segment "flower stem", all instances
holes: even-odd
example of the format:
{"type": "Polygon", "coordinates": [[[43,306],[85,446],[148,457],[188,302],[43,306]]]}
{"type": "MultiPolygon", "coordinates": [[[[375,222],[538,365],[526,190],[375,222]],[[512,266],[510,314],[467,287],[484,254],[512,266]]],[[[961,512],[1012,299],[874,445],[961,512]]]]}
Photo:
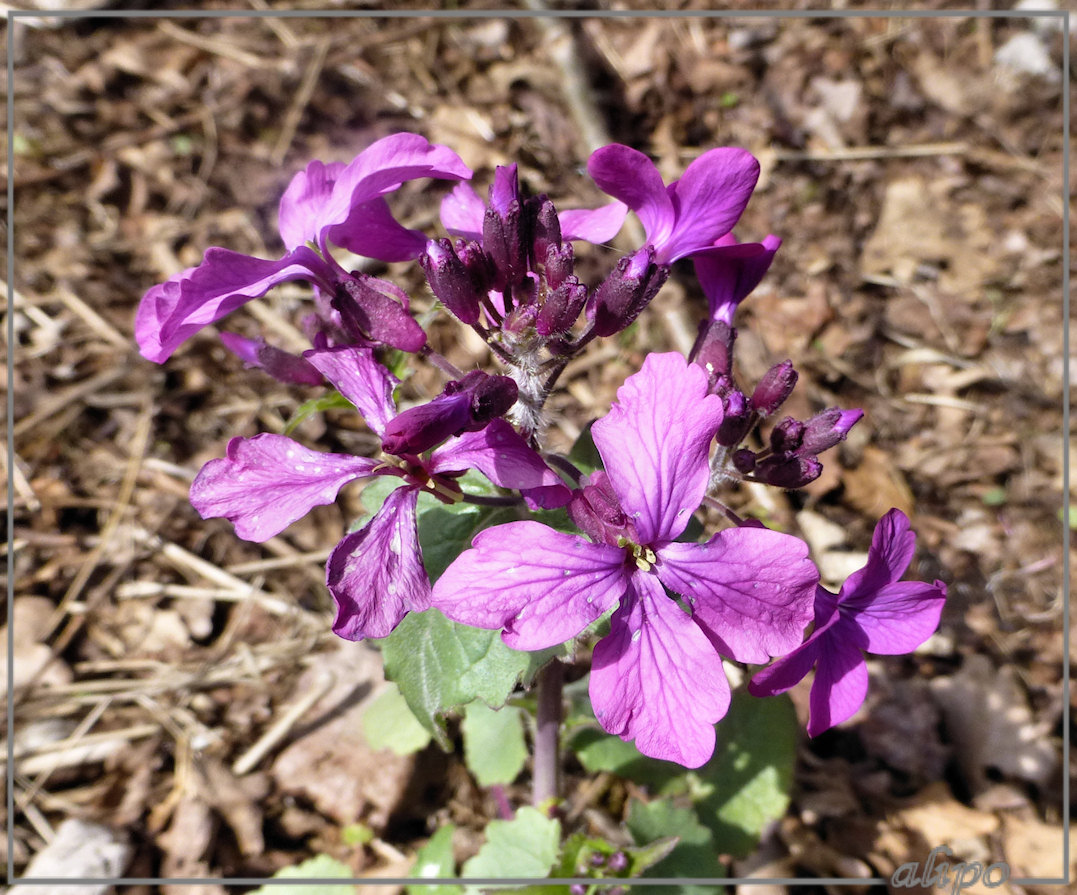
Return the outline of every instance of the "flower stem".
{"type": "Polygon", "coordinates": [[[421,356],[423,356],[440,369],[454,379],[462,379],[465,374],[442,355],[426,345],[420,351],[421,356]]]}
{"type": "Polygon", "coordinates": [[[485,496],[469,494],[465,492],[462,496],[462,501],[472,504],[486,506],[507,507],[521,505],[523,501],[522,497],[506,496],[485,496]]]}
{"type": "Polygon", "coordinates": [[[537,698],[536,729],[534,747],[532,803],[536,808],[552,810],[559,796],[559,767],[560,763],[559,742],[562,708],[564,666],[560,660],[554,659],[540,671],[536,682],[537,698]]]}

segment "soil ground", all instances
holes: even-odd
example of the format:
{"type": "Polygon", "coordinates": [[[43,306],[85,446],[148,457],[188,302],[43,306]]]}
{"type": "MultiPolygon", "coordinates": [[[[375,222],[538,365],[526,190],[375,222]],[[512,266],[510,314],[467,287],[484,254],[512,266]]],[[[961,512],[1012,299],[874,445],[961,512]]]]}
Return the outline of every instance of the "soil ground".
{"type": "MultiPolygon", "coordinates": [[[[872,660],[870,700],[853,720],[801,747],[792,803],[753,858],[730,869],[766,877],[881,877],[946,841],[967,861],[1008,861],[1015,878],[1063,876],[1064,689],[1069,651],[1063,637],[1063,525],[1076,523],[1071,496],[1063,494],[1063,461],[1073,455],[1061,408],[1072,365],[1063,348],[1063,99],[1061,30],[1026,18],[815,17],[518,19],[480,12],[473,18],[163,18],[19,19],[14,26],[14,153],[14,269],[3,272],[14,287],[14,379],[4,382],[13,408],[15,731],[14,849],[4,860],[18,875],[70,818],[105,825],[127,877],[262,877],[319,852],[335,855],[361,876],[400,876],[437,823],[479,831],[495,810],[455,757],[432,748],[407,760],[364,747],[353,720],[332,728],[381,683],[377,653],[333,639],[322,564],[359,504],[353,491],[262,545],[240,541],[224,521],[203,522],[186,501],[189,480],[235,436],[279,430],[310,393],[247,370],[207,330],[158,367],[137,355],[132,318],[142,292],[221,246],[267,258],[280,252],[275,210],[285,184],[311,158],[346,161],[376,138],[407,129],[453,147],[473,169],[481,192],[498,164],[517,162],[525,186],[569,207],[602,202],[581,168],[595,145],[616,140],[650,153],[669,181],[711,146],[745,146],[762,161],[762,180],[736,233],[749,241],[773,232],[785,240],[768,277],[741,309],[738,361],[747,380],[789,357],[802,375],[790,411],[802,417],[824,406],[864,407],[866,418],[805,493],[736,497],[809,539],[826,574],[839,580],[866,550],[875,520],[891,505],[909,512],[919,539],[914,576],[946,580],[950,595],[939,632],[913,656],[872,660]],[[287,711],[310,693],[321,701],[282,727],[287,711]],[[359,821],[374,837],[358,845],[343,832],[359,821]]],[[[573,365],[556,402],[552,446],[564,448],[650,350],[683,349],[706,307],[689,269],[680,269],[628,336],[573,365]]],[[[227,327],[300,350],[305,288],[293,284],[233,315],[227,327]]],[[[319,449],[369,450],[372,440],[344,414],[304,424],[300,437],[319,449]]],[[[435,233],[442,185],[419,184],[392,197],[398,219],[435,233]]],[[[616,799],[588,799],[577,774],[567,779],[582,828],[617,829],[616,799]]],[[[460,367],[489,362],[480,347],[441,328],[433,336],[460,367]]],[[[381,270],[429,301],[409,266],[381,270]]],[[[526,801],[527,774],[507,796],[526,801]]],[[[1007,882],[1003,891],[1048,891],[1007,882]]]]}

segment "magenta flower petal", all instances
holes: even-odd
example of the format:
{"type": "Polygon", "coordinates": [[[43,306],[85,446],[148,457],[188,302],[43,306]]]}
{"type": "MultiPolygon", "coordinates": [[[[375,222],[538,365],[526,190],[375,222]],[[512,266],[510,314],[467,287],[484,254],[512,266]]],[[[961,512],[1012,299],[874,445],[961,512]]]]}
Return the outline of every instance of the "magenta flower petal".
{"type": "Polygon", "coordinates": [[[880,519],[874,531],[866,565],[849,576],[842,587],[842,602],[853,608],[858,608],[873,600],[875,591],[884,586],[900,579],[910,564],[915,552],[915,535],[911,530],[911,524],[907,516],[894,507],[880,519]]]}
{"type": "Polygon", "coordinates": [[[317,224],[319,209],[327,200],[337,179],[346,166],[342,161],[326,164],[314,159],[305,169],[294,176],[281,198],[278,215],[278,227],[285,246],[291,250],[310,242],[318,244],[321,239],[317,224]]]}
{"type": "Polygon", "coordinates": [[[758,161],[746,150],[724,147],[709,150],[692,162],[679,180],[670,185],[669,192],[675,215],[675,223],[669,238],[660,245],[655,241],[656,261],[668,263],[714,245],[715,241],[729,232],[740,218],[756,185],[760,169],[758,161]]]}
{"type": "Polygon", "coordinates": [[[541,508],[549,509],[564,506],[571,499],[571,493],[559,477],[506,421],[497,419],[480,431],[466,433],[447,442],[432,453],[428,467],[431,473],[464,471],[469,468],[476,468],[492,482],[500,487],[530,491],[531,499],[541,508]]]}
{"type": "Polygon", "coordinates": [[[565,642],[575,636],[615,604],[629,585],[623,549],[591,543],[579,536],[562,533],[534,521],[518,521],[485,530],[475,537],[472,548],[463,552],[435,583],[430,603],[456,622],[486,629],[504,628],[503,641],[513,649],[538,650],[565,642]]]}
{"type": "MultiPolygon", "coordinates": [[[[364,204],[396,189],[405,182],[421,178],[460,180],[470,178],[472,172],[453,151],[443,146],[431,144],[421,135],[410,133],[398,133],[377,141],[365,149],[339,173],[330,194],[315,215],[315,230],[323,234],[331,228],[352,223],[353,217],[361,215],[364,204]]],[[[369,250],[362,250],[361,254],[377,257],[369,250]]]]}
{"type": "Polygon", "coordinates": [[[225,517],[234,523],[237,535],[246,540],[265,541],[308,513],[313,507],[332,503],[343,485],[353,480],[373,474],[377,461],[367,458],[313,451],[284,436],[267,433],[248,439],[235,437],[228,444],[225,458],[212,460],[204,466],[191,485],[190,501],[203,518],[225,517]]]}
{"type": "Polygon", "coordinates": [[[457,185],[443,198],[440,209],[440,217],[443,225],[448,232],[454,235],[481,242],[483,222],[486,206],[482,199],[470,184],[462,182],[457,185]]]}
{"type": "Polygon", "coordinates": [[[674,206],[661,177],[653,162],[642,152],[621,144],[611,144],[594,151],[587,162],[588,172],[600,189],[624,203],[638,215],[644,227],[647,241],[657,248],[665,244],[673,231],[675,216],[674,206]]]}
{"type": "Polygon", "coordinates": [[[327,567],[327,585],[337,604],[338,612],[332,630],[340,637],[350,640],[387,637],[409,611],[422,611],[429,608],[430,584],[422,559],[416,524],[417,488],[404,486],[391,492],[377,513],[363,528],[347,535],[331,553],[327,567]]]}
{"type": "MultiPolygon", "coordinates": [[[[933,584],[918,581],[898,582],[885,586],[878,591],[871,602],[858,609],[856,623],[866,640],[864,647],[867,652],[883,655],[896,655],[912,652],[932,635],[938,627],[946,593],[945,583],[936,580],[933,584]]],[[[843,609],[850,604],[844,601],[843,609]]]]}
{"type": "Polygon", "coordinates": [[[718,654],[690,617],[666,596],[659,582],[651,575],[637,574],[632,577],[632,588],[612,618],[610,634],[594,648],[589,692],[596,716],[605,730],[626,740],[635,740],[637,749],[646,756],[673,761],[691,768],[702,766],[712,755],[715,744],[714,724],[727,713],[731,692],[718,654]]]}
{"type": "Polygon", "coordinates": [[[422,231],[405,228],[393,216],[386,201],[382,198],[376,198],[356,206],[346,223],[328,229],[327,234],[329,241],[357,254],[387,262],[407,261],[418,257],[425,248],[428,238],[422,231]]]}
{"type": "Polygon", "coordinates": [[[332,275],[325,261],[307,247],[301,247],[277,261],[263,260],[222,248],[212,247],[206,251],[202,265],[185,270],[165,283],[151,288],[143,297],[136,316],[135,333],[141,352],[147,359],[160,363],[167,359],[183,341],[207,325],[215,323],[250,300],[265,294],[272,286],[291,280],[331,280],[332,275]]]}
{"type": "Polygon", "coordinates": [[[557,213],[563,240],[568,241],[582,240],[596,244],[604,243],[612,239],[620,230],[627,215],[628,207],[623,203],[618,201],[595,209],[570,209],[557,213]]]}
{"type": "Polygon", "coordinates": [[[719,240],[720,245],[696,252],[693,257],[696,274],[709,305],[710,319],[732,326],[735,311],[740,302],[755,289],[769,268],[781,243],[780,238],[769,234],[761,243],[735,243],[735,241],[719,240]]]}
{"type": "Polygon", "coordinates": [[[810,736],[816,736],[833,726],[851,718],[862,705],[868,691],[868,676],[867,667],[860,649],[836,636],[831,636],[827,649],[821,650],[810,694],[810,708],[808,730],[810,736]]]}
{"type": "Polygon", "coordinates": [[[684,597],[692,609],[693,619],[715,643],[721,652],[741,662],[764,663],[801,645],[805,628],[812,619],[814,592],[820,576],[809,557],[807,545],[795,537],[765,529],[744,527],[721,531],[704,544],[674,542],[660,548],[655,570],[664,585],[684,597]]]}
{"type": "Polygon", "coordinates": [[[346,346],[332,349],[311,349],[302,356],[313,366],[350,402],[357,408],[369,428],[378,435],[382,435],[388,422],[397,415],[392,393],[399,380],[377,361],[369,348],[346,346]]]}
{"type": "Polygon", "coordinates": [[[769,666],[755,673],[748,685],[748,690],[753,696],[762,697],[771,696],[786,692],[807,676],[820,657],[819,638],[813,635],[807,641],[769,666]]]}
{"type": "Polygon", "coordinates": [[[708,446],[722,420],[722,399],[708,393],[707,373],[675,353],[648,354],[640,371],[629,377],[617,392],[618,401],[604,418],[595,423],[591,433],[622,506],[636,527],[642,545],[672,539],[681,533],[702,500],[709,479],[708,446]]]}

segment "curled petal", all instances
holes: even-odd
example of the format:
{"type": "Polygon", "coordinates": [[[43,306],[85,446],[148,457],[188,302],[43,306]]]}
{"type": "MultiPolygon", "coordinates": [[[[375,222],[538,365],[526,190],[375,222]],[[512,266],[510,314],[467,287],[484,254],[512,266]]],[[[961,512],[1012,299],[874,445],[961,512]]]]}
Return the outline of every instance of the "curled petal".
{"type": "Polygon", "coordinates": [[[654,568],[663,584],[686,598],[696,622],[718,646],[719,651],[740,661],[760,664],[791,651],[802,642],[804,630],[812,618],[818,572],[808,557],[808,547],[797,538],[765,529],[743,527],[721,531],[704,544],[674,542],[658,549],[659,564],[654,568]]]}
{"type": "Polygon", "coordinates": [[[327,565],[327,585],[339,609],[332,629],[337,635],[349,640],[386,637],[409,611],[421,611],[429,608],[430,583],[423,564],[416,526],[417,489],[405,485],[392,491],[374,517],[362,528],[346,536],[333,551],[327,565]]]}
{"type": "Polygon", "coordinates": [[[772,664],[756,673],[748,684],[748,691],[754,696],[760,697],[773,696],[786,692],[806,677],[818,660],[821,650],[820,639],[814,635],[805,642],[788,654],[778,659],[772,664]]]}
{"type": "Polygon", "coordinates": [[[378,462],[368,458],[313,451],[284,436],[266,433],[249,439],[233,438],[228,445],[225,458],[212,460],[203,467],[190,488],[190,501],[203,518],[225,517],[234,523],[237,535],[246,540],[261,542],[269,539],[309,512],[313,507],[332,503],[343,485],[353,480],[373,474],[378,462]]]}
{"type": "Polygon", "coordinates": [[[143,297],[136,316],[135,332],[142,356],[161,364],[189,337],[207,325],[215,323],[250,300],[265,294],[276,284],[298,279],[331,282],[333,275],[324,260],[307,247],[299,247],[278,261],[262,260],[223,248],[213,247],[206,251],[202,264],[184,271],[163,284],[151,288],[143,297]]]}
{"type": "Polygon", "coordinates": [[[563,241],[582,240],[596,244],[604,243],[612,239],[620,230],[627,215],[628,206],[619,201],[593,209],[571,209],[560,212],[558,216],[563,241]]]}
{"type": "Polygon", "coordinates": [[[579,536],[559,532],[534,521],[519,521],[486,529],[475,537],[472,548],[463,552],[435,583],[430,603],[449,618],[460,623],[488,629],[504,628],[503,641],[512,648],[526,650],[543,649],[570,640],[615,604],[629,584],[622,549],[591,543],[579,536]]]}
{"type": "Polygon", "coordinates": [[[899,580],[911,563],[915,550],[915,535],[911,530],[910,519],[900,510],[894,507],[879,520],[874,531],[866,565],[849,576],[842,587],[839,601],[857,607],[872,600],[874,593],[884,586],[899,580]]]}
{"type": "Polygon", "coordinates": [[[328,229],[327,236],[329,241],[356,254],[388,262],[400,262],[414,259],[423,251],[428,238],[422,231],[405,228],[392,215],[387,202],[381,197],[357,205],[345,223],[328,229]]]}
{"type": "Polygon", "coordinates": [[[342,161],[326,164],[314,159],[305,169],[294,176],[281,198],[278,216],[278,227],[285,246],[291,250],[310,242],[319,243],[318,218],[319,210],[327,200],[337,179],[346,166],[342,161]]]}
{"type": "Polygon", "coordinates": [[[565,506],[572,494],[559,477],[505,420],[495,420],[482,430],[463,434],[436,449],[431,456],[429,468],[432,473],[461,471],[474,467],[499,487],[530,491],[531,500],[539,507],[547,509],[565,506]]]}
{"type": "Polygon", "coordinates": [[[592,426],[592,434],[613,487],[644,544],[673,539],[681,533],[702,500],[709,479],[708,446],[722,420],[722,400],[716,395],[708,395],[707,377],[702,369],[674,353],[648,355],[640,371],[628,378],[617,393],[618,401],[607,415],[592,426]]]}
{"type": "Polygon", "coordinates": [[[651,757],[677,762],[687,767],[699,767],[711,757],[715,744],[714,724],[727,713],[731,693],[720,658],[707,638],[675,602],[668,599],[655,577],[637,573],[632,580],[632,590],[612,617],[610,634],[594,648],[589,692],[595,714],[603,728],[627,741],[634,739],[640,752],[651,757]]]}
{"type": "Polygon", "coordinates": [[[587,166],[590,176],[603,191],[623,202],[638,215],[646,233],[646,241],[657,248],[666,242],[673,230],[675,219],[674,207],[660,174],[652,161],[642,152],[621,144],[610,144],[597,150],[590,156],[587,166]]]}
{"type": "Polygon", "coordinates": [[[745,243],[737,244],[729,239],[719,240],[719,244],[713,248],[702,250],[692,255],[696,273],[704,294],[708,300],[711,321],[720,320],[728,326],[732,325],[735,311],[740,302],[754,290],[768,270],[781,243],[780,238],[769,234],[762,243],[745,243]]]}
{"type": "Polygon", "coordinates": [[[392,393],[399,380],[377,361],[370,349],[347,346],[338,348],[309,350],[302,356],[315,368],[350,402],[356,407],[371,430],[380,436],[384,431],[387,423],[397,415],[392,393]]]}

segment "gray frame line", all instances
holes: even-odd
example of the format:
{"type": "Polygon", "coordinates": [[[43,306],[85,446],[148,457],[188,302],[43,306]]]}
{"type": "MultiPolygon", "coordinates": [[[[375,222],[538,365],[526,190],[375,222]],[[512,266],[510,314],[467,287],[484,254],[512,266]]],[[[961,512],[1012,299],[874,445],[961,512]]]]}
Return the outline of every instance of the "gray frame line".
{"type": "MultiPolygon", "coordinates": [[[[62,10],[42,12],[9,9],[5,16],[8,27],[8,259],[8,388],[6,420],[8,435],[8,617],[10,622],[15,595],[14,557],[15,496],[14,483],[15,456],[14,431],[15,333],[15,59],[13,34],[15,19],[92,18],[403,18],[461,19],[482,18],[1047,18],[1062,19],[1062,112],[1063,134],[1062,183],[1062,350],[1064,373],[1062,416],[1063,448],[1069,436],[1069,242],[1069,24],[1069,10],[709,10],[705,11],[561,10],[268,10],[78,11],[62,10]]],[[[222,885],[457,885],[592,884],[602,881],[589,878],[426,879],[422,878],[334,879],[95,877],[30,878],[13,876],[10,862],[6,871],[9,885],[105,884],[132,885],[216,883],[222,885]]],[[[1069,561],[1069,454],[1062,450],[1062,590],[1065,607],[1062,623],[1066,662],[1062,677],[1063,709],[1062,744],[1063,762],[1069,754],[1069,561]]],[[[608,884],[657,885],[851,885],[886,884],[883,878],[722,879],[678,878],[610,880],[608,884]]],[[[15,853],[15,774],[14,625],[8,624],[8,800],[8,855],[15,853]]],[[[1063,876],[1010,879],[1018,885],[1066,885],[1069,881],[1069,774],[1062,773],[1063,876]]]]}

